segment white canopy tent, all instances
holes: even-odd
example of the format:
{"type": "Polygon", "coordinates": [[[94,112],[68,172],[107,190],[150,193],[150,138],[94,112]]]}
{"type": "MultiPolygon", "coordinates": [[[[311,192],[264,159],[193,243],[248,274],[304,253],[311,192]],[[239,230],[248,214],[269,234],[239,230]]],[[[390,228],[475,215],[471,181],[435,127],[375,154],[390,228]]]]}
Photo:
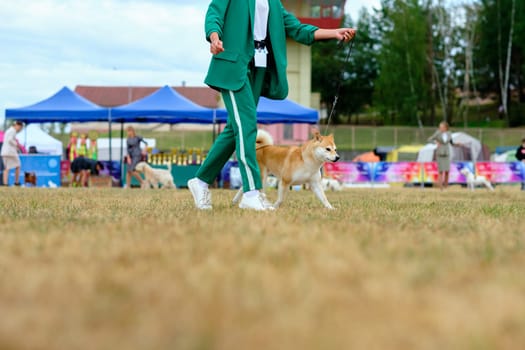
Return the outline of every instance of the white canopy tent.
{"type": "Polygon", "coordinates": [[[27,151],[32,146],[36,147],[37,152],[41,154],[56,155],[62,156],[63,152],[63,146],[62,142],[54,138],[41,129],[38,124],[28,124],[22,131],[17,134],[17,139],[20,144],[24,146],[27,151]]]}
{"type": "MultiPolygon", "coordinates": [[[[479,160],[482,155],[482,145],[480,141],[473,137],[463,132],[452,133],[452,139],[455,144],[461,144],[461,146],[470,150],[470,159],[475,161],[479,160]]],[[[417,160],[419,162],[432,162],[434,158],[434,152],[437,147],[436,143],[429,143],[422,148],[419,152],[417,160]]],[[[454,161],[464,161],[465,159],[464,153],[462,148],[455,147],[451,147],[451,159],[454,161]]]]}
{"type": "MultiPolygon", "coordinates": [[[[128,140],[119,138],[112,138],[111,145],[111,159],[116,160],[121,159],[121,142],[123,147],[122,152],[124,157],[127,153],[126,146],[128,140]]],[[[110,159],[110,145],[109,138],[97,138],[98,156],[98,160],[107,161],[110,159]]],[[[149,147],[156,148],[156,139],[152,138],[143,138],[147,143],[149,147]]],[[[146,146],[142,142],[140,147],[144,150],[146,146]]],[[[89,139],[88,144],[89,146],[89,139]]]]}

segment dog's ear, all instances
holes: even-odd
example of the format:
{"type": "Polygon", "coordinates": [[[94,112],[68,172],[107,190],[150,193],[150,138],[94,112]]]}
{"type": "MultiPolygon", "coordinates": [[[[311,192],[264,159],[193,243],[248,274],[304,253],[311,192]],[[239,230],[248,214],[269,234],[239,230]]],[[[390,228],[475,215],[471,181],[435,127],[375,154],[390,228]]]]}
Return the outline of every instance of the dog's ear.
{"type": "Polygon", "coordinates": [[[323,140],[322,139],[322,136],[317,128],[312,128],[311,131],[314,138],[314,140],[319,141],[323,140]]]}

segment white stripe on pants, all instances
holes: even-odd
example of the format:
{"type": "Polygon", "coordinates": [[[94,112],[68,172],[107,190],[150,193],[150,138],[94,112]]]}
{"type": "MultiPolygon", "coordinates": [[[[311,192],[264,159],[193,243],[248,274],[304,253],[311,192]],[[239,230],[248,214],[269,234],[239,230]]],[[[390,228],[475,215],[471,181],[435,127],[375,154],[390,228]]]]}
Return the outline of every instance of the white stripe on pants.
{"type": "Polygon", "coordinates": [[[240,160],[245,168],[248,180],[250,191],[252,191],[256,189],[253,175],[247,163],[245,155],[245,149],[243,131],[240,117],[234,93],[230,90],[229,92],[232,103],[234,114],[234,119],[237,125],[238,130],[239,134],[239,146],[240,160]]]}

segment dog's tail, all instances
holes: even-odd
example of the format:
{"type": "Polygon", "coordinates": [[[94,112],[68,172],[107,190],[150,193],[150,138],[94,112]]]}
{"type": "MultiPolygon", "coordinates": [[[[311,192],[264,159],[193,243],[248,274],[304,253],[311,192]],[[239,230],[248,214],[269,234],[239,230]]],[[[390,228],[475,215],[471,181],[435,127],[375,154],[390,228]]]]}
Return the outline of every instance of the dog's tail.
{"type": "Polygon", "coordinates": [[[167,170],[171,173],[172,167],[172,162],[170,162],[172,161],[168,162],[167,166],[167,170]]]}
{"type": "Polygon", "coordinates": [[[273,143],[273,139],[272,137],[267,131],[259,129],[257,133],[256,144],[256,148],[259,149],[259,148],[269,146],[275,144],[273,143]]]}

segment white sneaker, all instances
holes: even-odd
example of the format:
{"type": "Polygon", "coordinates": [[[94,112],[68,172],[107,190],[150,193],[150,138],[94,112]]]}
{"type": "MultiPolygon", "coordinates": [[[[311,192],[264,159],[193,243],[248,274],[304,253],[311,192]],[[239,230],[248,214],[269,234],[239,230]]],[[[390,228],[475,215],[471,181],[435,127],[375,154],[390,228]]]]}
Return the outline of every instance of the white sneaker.
{"type": "Polygon", "coordinates": [[[261,195],[261,200],[263,201],[263,205],[269,210],[275,210],[272,203],[268,200],[266,194],[261,192],[260,197],[261,195]]]}
{"type": "Polygon", "coordinates": [[[248,209],[252,210],[261,211],[274,210],[274,209],[269,202],[267,204],[266,197],[261,194],[256,196],[252,197],[243,196],[243,197],[239,205],[239,208],[244,209],[248,209]]]}
{"type": "Polygon", "coordinates": [[[187,185],[190,191],[193,196],[196,207],[201,210],[211,210],[212,208],[211,194],[209,190],[201,186],[197,178],[193,178],[188,181],[187,185]]]}

